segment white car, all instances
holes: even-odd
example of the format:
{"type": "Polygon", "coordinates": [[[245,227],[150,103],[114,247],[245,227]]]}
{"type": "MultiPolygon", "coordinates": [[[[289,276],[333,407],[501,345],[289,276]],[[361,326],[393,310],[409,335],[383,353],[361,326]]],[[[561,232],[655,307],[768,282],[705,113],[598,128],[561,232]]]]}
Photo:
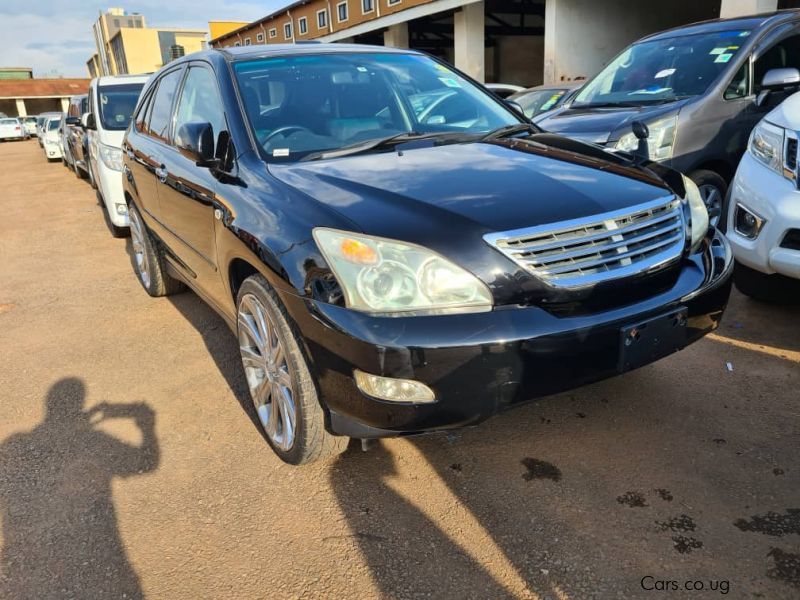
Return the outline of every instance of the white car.
{"type": "Polygon", "coordinates": [[[20,117],[24,127],[29,136],[33,136],[37,135],[37,116],[27,116],[25,117],[20,117]]]}
{"type": "Polygon", "coordinates": [[[60,112],[46,112],[38,115],[37,118],[36,133],[38,141],[40,147],[44,147],[43,137],[44,135],[44,127],[46,120],[50,117],[54,117],[62,115],[60,112]]]}
{"type": "Polygon", "coordinates": [[[61,116],[47,117],[43,126],[43,145],[46,157],[48,161],[60,160],[63,156],[62,152],[60,136],[61,116]]]}
{"type": "Polygon", "coordinates": [[[6,117],[8,118],[0,118],[0,141],[13,140],[23,140],[28,138],[28,135],[21,121],[17,118],[6,117]]]}
{"type": "Polygon", "coordinates": [[[141,91],[149,76],[110,76],[97,78],[91,81],[89,91],[89,112],[82,117],[82,124],[87,133],[89,154],[89,173],[105,208],[109,227],[114,237],[123,237],[129,235],[129,221],[122,183],[122,170],[123,166],[121,144],[141,91]]]}
{"type": "Polygon", "coordinates": [[[752,132],[747,150],[740,163],[727,201],[726,230],[736,261],[734,281],[738,289],[747,295],[759,299],[775,301],[800,300],[800,175],[798,141],[800,134],[800,93],[795,93],[764,117],[752,132]]]}

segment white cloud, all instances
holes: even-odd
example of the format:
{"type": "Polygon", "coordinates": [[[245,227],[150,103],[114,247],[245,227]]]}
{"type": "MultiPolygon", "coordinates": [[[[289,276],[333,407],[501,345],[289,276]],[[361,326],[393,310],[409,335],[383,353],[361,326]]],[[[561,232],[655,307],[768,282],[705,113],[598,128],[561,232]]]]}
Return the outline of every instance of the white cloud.
{"type": "Polygon", "coordinates": [[[89,2],[70,0],[0,0],[0,37],[3,49],[0,55],[0,66],[33,67],[36,78],[55,74],[67,77],[87,77],[86,62],[94,51],[92,25],[99,13],[109,5],[121,5],[129,12],[144,14],[148,27],[181,27],[207,30],[209,20],[234,20],[249,21],[257,19],[287,4],[288,0],[133,0],[126,3],[109,2],[102,5],[93,5],[89,2]]]}

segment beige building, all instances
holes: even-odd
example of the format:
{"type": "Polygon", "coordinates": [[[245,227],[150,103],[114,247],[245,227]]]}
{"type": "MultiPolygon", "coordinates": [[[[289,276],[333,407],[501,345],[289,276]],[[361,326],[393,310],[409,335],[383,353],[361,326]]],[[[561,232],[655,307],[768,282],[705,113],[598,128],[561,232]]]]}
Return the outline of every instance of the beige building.
{"type": "Polygon", "coordinates": [[[751,14],[799,6],[798,0],[671,0],[665,3],[646,0],[299,0],[252,23],[211,39],[211,46],[224,47],[279,43],[294,43],[309,40],[328,42],[346,41],[417,49],[441,57],[479,81],[508,83],[526,86],[591,77],[628,44],[648,34],[702,20],[751,14]]]}
{"type": "Polygon", "coordinates": [[[170,28],[150,28],[146,26],[145,17],[137,13],[128,13],[120,8],[109,8],[93,25],[93,31],[97,52],[86,62],[90,76],[150,73],[177,57],[204,49],[207,35],[205,30],[170,28]]]}

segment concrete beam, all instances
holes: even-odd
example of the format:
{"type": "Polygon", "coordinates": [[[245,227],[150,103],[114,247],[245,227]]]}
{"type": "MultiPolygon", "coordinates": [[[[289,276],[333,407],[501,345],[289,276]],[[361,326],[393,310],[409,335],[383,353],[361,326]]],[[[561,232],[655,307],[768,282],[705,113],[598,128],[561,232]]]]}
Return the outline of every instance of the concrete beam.
{"type": "Polygon", "coordinates": [[[19,117],[23,117],[27,116],[26,107],[24,99],[16,99],[16,104],[17,112],[19,117]]]}
{"type": "Polygon", "coordinates": [[[68,112],[69,106],[69,98],[65,97],[63,97],[59,100],[61,100],[61,106],[62,112],[68,112]]]}
{"type": "Polygon", "coordinates": [[[778,0],[722,0],[721,4],[720,13],[720,18],[728,18],[751,15],[761,13],[777,11],[778,4],[778,0]]]}
{"type": "Polygon", "coordinates": [[[409,39],[408,22],[403,22],[389,26],[384,33],[384,45],[388,47],[403,48],[409,48],[409,39]]]}
{"type": "Polygon", "coordinates": [[[481,1],[466,5],[459,11],[454,14],[454,44],[455,66],[482,84],[485,80],[484,15],[484,2],[481,1]]]}

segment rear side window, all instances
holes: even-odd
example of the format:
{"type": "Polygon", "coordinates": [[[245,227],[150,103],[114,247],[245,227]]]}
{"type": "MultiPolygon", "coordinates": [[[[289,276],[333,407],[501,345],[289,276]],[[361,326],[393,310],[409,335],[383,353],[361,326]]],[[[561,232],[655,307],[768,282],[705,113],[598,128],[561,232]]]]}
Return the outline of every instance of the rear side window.
{"type": "Polygon", "coordinates": [[[169,142],[169,127],[171,120],[173,103],[176,91],[181,78],[182,70],[175,70],[162,77],[151,103],[152,107],[150,111],[149,125],[148,128],[151,135],[166,142],[169,142]]]}

